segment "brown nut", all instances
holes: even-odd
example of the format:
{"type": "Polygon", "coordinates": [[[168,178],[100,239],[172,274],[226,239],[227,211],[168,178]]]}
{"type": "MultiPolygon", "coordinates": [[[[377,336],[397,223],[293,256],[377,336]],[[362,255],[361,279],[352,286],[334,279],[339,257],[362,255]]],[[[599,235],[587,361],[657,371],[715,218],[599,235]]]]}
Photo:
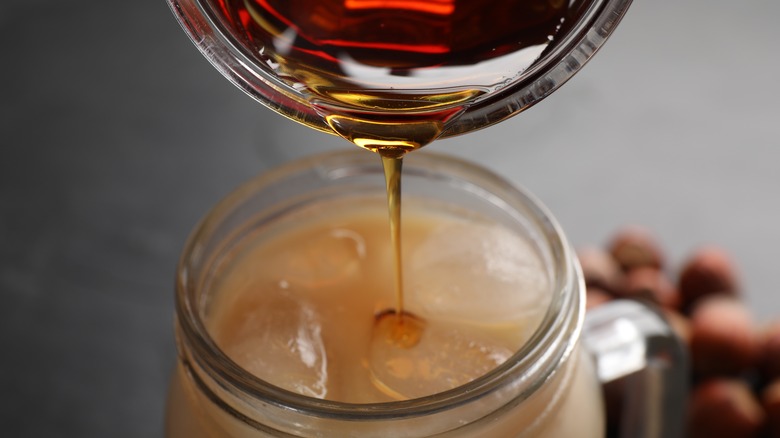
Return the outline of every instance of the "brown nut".
{"type": "Polygon", "coordinates": [[[678,287],[684,310],[689,311],[697,301],[706,296],[715,294],[738,295],[739,283],[736,268],[725,250],[712,246],[701,248],[691,255],[680,274],[678,283],[678,287]]]}
{"type": "Polygon", "coordinates": [[[728,297],[714,296],[698,303],[691,316],[691,331],[690,350],[694,373],[700,376],[733,375],[742,372],[756,363],[757,355],[757,336],[752,318],[745,304],[738,300],[728,297]]]}
{"type": "Polygon", "coordinates": [[[612,300],[613,296],[605,291],[599,288],[593,287],[588,287],[586,290],[586,310],[596,307],[612,300]]]}
{"type": "Polygon", "coordinates": [[[691,339],[691,323],[687,317],[675,310],[666,308],[667,309],[663,309],[663,313],[668,323],[674,332],[684,345],[689,347],[691,339]]]}
{"type": "Polygon", "coordinates": [[[644,267],[638,267],[627,272],[625,278],[624,285],[621,289],[620,296],[628,298],[645,300],[659,305],[664,308],[677,309],[679,304],[679,296],[675,287],[666,275],[660,270],[653,267],[646,266],[644,267]]]}
{"type": "Polygon", "coordinates": [[[761,333],[759,339],[759,368],[763,377],[768,381],[775,380],[780,378],[780,319],[769,324],[761,333]]]}
{"type": "Polygon", "coordinates": [[[621,286],[623,281],[623,274],[619,266],[609,253],[599,248],[593,247],[583,247],[576,252],[581,265],[585,282],[588,288],[595,287],[609,293],[616,293],[621,286]]]}
{"type": "Polygon", "coordinates": [[[761,394],[761,403],[766,414],[766,429],[765,436],[769,438],[780,438],[780,380],[775,380],[764,388],[761,394]]]}
{"type": "Polygon", "coordinates": [[[766,416],[761,406],[753,393],[745,382],[735,379],[713,379],[702,383],[692,391],[689,408],[688,438],[750,438],[759,436],[764,426],[766,416]]]}
{"type": "Polygon", "coordinates": [[[618,231],[613,237],[609,245],[609,252],[614,258],[620,267],[626,271],[640,267],[647,267],[662,268],[664,263],[664,255],[662,250],[655,237],[647,229],[637,226],[629,226],[618,231]]]}

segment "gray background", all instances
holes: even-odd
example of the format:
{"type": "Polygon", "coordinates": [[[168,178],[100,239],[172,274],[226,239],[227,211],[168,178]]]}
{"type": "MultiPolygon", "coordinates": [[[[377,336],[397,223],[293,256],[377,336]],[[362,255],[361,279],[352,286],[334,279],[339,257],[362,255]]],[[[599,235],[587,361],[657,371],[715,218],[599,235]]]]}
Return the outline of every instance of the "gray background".
{"type": "MultiPolygon", "coordinates": [[[[171,328],[173,274],[177,256],[191,227],[217,200],[242,181],[267,168],[314,151],[351,147],[338,139],[312,132],[264,109],[224,80],[188,41],[162,0],[123,1],[113,0],[1,0],[0,15],[0,381],[0,435],[12,437],[161,437],[164,395],[174,356],[171,328]]],[[[536,193],[553,211],[575,244],[603,243],[617,227],[634,222],[651,228],[663,241],[673,265],[700,244],[715,243],[730,250],[742,269],[747,299],[760,322],[780,315],[780,291],[777,283],[780,212],[778,127],[780,2],[772,0],[705,0],[665,1],[637,0],[616,34],[585,69],[551,97],[524,114],[487,130],[429,146],[475,160],[536,193]]]]}

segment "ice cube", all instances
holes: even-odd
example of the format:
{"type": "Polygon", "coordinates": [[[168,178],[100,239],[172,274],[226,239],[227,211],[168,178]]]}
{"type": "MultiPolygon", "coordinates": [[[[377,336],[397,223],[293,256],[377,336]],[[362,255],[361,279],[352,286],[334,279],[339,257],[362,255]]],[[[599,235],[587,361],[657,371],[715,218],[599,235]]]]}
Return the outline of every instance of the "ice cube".
{"type": "Polygon", "coordinates": [[[369,352],[369,366],[372,380],[377,388],[389,396],[398,399],[410,399],[438,393],[467,383],[485,374],[508,359],[513,351],[487,333],[450,323],[434,321],[424,321],[407,314],[400,316],[393,313],[386,313],[378,317],[372,336],[369,352]]]}
{"type": "Polygon", "coordinates": [[[409,308],[424,317],[480,323],[493,323],[500,324],[536,318],[547,309],[550,300],[549,281],[543,262],[536,250],[528,240],[506,228],[495,224],[466,221],[444,225],[432,231],[411,253],[406,265],[408,274],[406,286],[409,308]]]}
{"type": "Polygon", "coordinates": [[[311,397],[324,398],[329,395],[328,359],[322,337],[322,327],[316,311],[312,306],[288,291],[281,289],[270,293],[256,294],[249,300],[235,302],[230,312],[223,316],[224,322],[215,334],[217,342],[226,354],[239,365],[256,376],[284,389],[311,397]]]}
{"type": "Polygon", "coordinates": [[[360,269],[361,260],[366,257],[366,245],[363,237],[356,232],[345,228],[335,228],[326,233],[320,233],[303,237],[295,245],[291,245],[276,256],[274,262],[283,281],[294,286],[301,286],[309,288],[320,288],[334,285],[356,274],[360,269]]]}

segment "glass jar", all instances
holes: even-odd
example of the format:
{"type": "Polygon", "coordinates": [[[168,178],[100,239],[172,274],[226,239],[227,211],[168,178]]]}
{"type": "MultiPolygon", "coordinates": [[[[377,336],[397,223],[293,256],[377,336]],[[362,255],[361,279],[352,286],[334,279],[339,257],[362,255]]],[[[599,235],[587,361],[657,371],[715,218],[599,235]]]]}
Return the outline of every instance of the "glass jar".
{"type": "MultiPolygon", "coordinates": [[[[395,120],[399,118],[406,124],[428,119],[424,115],[434,112],[446,120],[435,137],[445,138],[484,128],[526,110],[552,93],[578,72],[603,45],[618,25],[631,4],[631,0],[566,0],[570,14],[558,27],[564,35],[559,41],[544,50],[529,67],[523,55],[506,65],[486,64],[481,69],[492,73],[491,80],[476,87],[473,70],[445,81],[431,75],[430,71],[421,73],[414,86],[407,84],[410,74],[402,73],[403,80],[386,83],[370,76],[366,80],[351,84],[339,92],[364,98],[335,99],[336,92],[318,92],[311,82],[310,73],[298,72],[294,69],[279,69],[282,62],[269,54],[290,49],[284,42],[296,37],[296,26],[290,24],[278,43],[256,48],[246,44],[246,36],[238,36],[224,10],[229,2],[212,0],[166,0],[183,29],[202,53],[225,77],[258,102],[287,117],[324,132],[345,135],[328,120],[334,111],[322,108],[339,108],[338,113],[349,114],[352,119],[369,111],[373,120],[395,120]],[[420,101],[426,101],[427,93],[460,96],[463,91],[472,88],[479,91],[468,97],[439,99],[433,108],[420,108],[420,101]],[[377,97],[391,90],[394,94],[387,104],[377,104],[377,97]],[[360,103],[368,99],[364,96],[373,96],[371,106],[360,103]]],[[[405,8],[392,2],[367,2],[372,8],[405,8]]],[[[359,64],[352,69],[371,69],[371,64],[364,66],[359,64]]]]}
{"type": "MultiPolygon", "coordinates": [[[[217,205],[194,231],[187,244],[178,267],[176,282],[176,334],[179,359],[170,389],[166,430],[167,438],[320,437],[439,437],[483,436],[520,437],[604,437],[605,419],[599,374],[611,380],[639,372],[650,363],[645,356],[664,350],[660,355],[668,359],[653,376],[657,385],[645,407],[662,407],[652,421],[659,433],[671,433],[675,420],[664,417],[666,410],[678,408],[676,397],[664,397],[664,389],[681,384],[680,359],[667,326],[652,312],[637,310],[650,322],[644,327],[659,335],[654,348],[640,348],[645,337],[631,338],[628,350],[624,329],[610,330],[618,315],[612,314],[595,322],[587,350],[581,341],[585,312],[583,279],[576,258],[558,224],[537,200],[488,171],[458,159],[417,152],[408,158],[404,171],[404,197],[430,200],[481,214],[529,239],[540,255],[550,283],[550,303],[536,331],[524,345],[502,365],[467,384],[445,392],[410,400],[368,404],[344,403],[317,399],[282,390],[242,369],[222,351],[210,335],[206,322],[213,297],[212,281],[221,263],[251,231],[271,222],[282,220],[313,204],[341,201],[369,194],[384,195],[383,169],[376,156],[360,150],[305,158],[252,180],[217,205]],[[594,360],[589,351],[598,351],[602,358],[614,359],[618,353],[633,354],[632,369],[594,360]]],[[[671,437],[673,433],[664,435],[625,435],[671,437]]],[[[652,419],[642,412],[644,422],[652,419]]]]}

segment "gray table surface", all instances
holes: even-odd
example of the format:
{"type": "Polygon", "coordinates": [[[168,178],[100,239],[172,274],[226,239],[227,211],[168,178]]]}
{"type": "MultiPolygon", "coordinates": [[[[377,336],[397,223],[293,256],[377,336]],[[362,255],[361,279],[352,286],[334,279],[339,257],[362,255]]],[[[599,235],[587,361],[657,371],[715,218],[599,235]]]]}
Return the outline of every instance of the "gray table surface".
{"type": "MultiPolygon", "coordinates": [[[[0,435],[12,437],[161,437],[165,389],[175,355],[171,329],[173,275],[177,258],[188,232],[209,207],[243,180],[278,164],[315,151],[351,147],[338,139],[316,133],[265,110],[224,80],[191,45],[163,1],[74,0],[2,0],[0,8],[0,282],[0,435]]],[[[616,34],[585,69],[551,97],[524,114],[492,128],[430,146],[431,151],[450,152],[479,162],[537,194],[553,211],[575,245],[602,244],[615,229],[630,222],[645,225],[661,238],[674,265],[700,244],[715,243],[731,251],[742,270],[747,300],[761,322],[780,315],[780,292],[777,280],[780,240],[780,185],[778,131],[780,122],[777,43],[780,39],[780,2],[765,0],[691,0],[679,2],[637,0],[616,34]]]]}

